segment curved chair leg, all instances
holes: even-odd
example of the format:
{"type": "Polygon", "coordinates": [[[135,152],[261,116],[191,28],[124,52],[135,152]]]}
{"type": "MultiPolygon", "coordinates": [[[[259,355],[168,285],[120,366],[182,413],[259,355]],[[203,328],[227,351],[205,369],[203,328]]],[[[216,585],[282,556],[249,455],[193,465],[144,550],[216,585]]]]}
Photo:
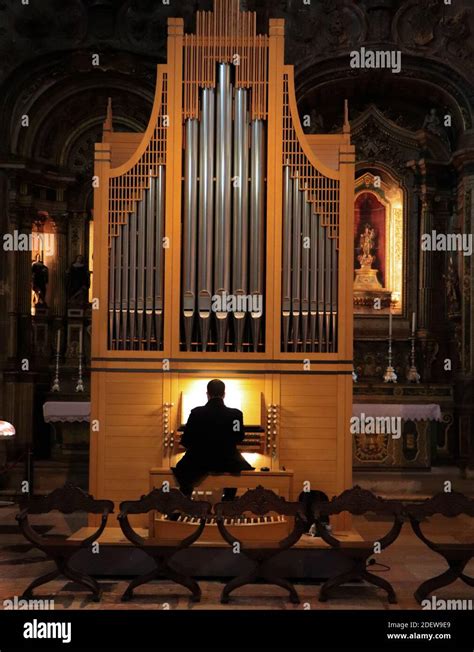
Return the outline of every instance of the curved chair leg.
{"type": "Polygon", "coordinates": [[[245,585],[254,583],[258,576],[256,569],[251,572],[245,575],[241,575],[233,579],[226,584],[222,592],[221,597],[221,603],[226,605],[229,601],[229,597],[231,592],[240,587],[245,585]]]}
{"type": "Polygon", "coordinates": [[[62,569],[64,576],[73,581],[87,588],[92,592],[94,601],[98,602],[100,601],[101,591],[100,585],[91,577],[73,569],[68,565],[66,563],[62,569]]]}
{"type": "Polygon", "coordinates": [[[276,577],[267,573],[263,573],[262,577],[267,583],[281,587],[289,592],[289,599],[292,604],[298,604],[301,602],[298,594],[293,584],[284,578],[276,577]]]}
{"type": "Polygon", "coordinates": [[[137,577],[132,580],[123,594],[121,600],[125,602],[130,600],[133,596],[134,589],[141,585],[145,584],[154,579],[159,575],[160,569],[156,568],[151,571],[147,573],[137,577]]]}
{"type": "Polygon", "coordinates": [[[464,582],[470,586],[474,587],[474,578],[472,578],[468,576],[463,573],[461,573],[460,577],[464,582]]]}
{"type": "Polygon", "coordinates": [[[166,577],[190,590],[192,594],[191,600],[194,602],[199,602],[201,597],[201,590],[198,583],[192,578],[172,568],[168,564],[162,563],[161,569],[166,577]]]}
{"type": "Polygon", "coordinates": [[[373,574],[365,570],[361,575],[362,579],[366,580],[366,581],[383,589],[387,592],[388,596],[388,602],[391,604],[397,604],[397,598],[394,590],[392,586],[388,581],[383,578],[373,574]]]}
{"type": "Polygon", "coordinates": [[[414,596],[419,603],[432,592],[437,589],[448,585],[455,581],[461,575],[459,571],[450,567],[448,570],[441,574],[422,583],[415,592],[414,596]]]}
{"type": "Polygon", "coordinates": [[[34,597],[32,592],[36,588],[51,581],[61,575],[61,573],[57,568],[56,570],[46,574],[40,577],[35,580],[27,587],[23,593],[22,597],[26,599],[30,599],[34,597]]]}
{"type": "Polygon", "coordinates": [[[319,602],[326,602],[330,596],[328,594],[331,590],[341,585],[346,583],[359,577],[359,573],[352,568],[352,569],[340,574],[335,577],[328,579],[321,587],[319,595],[319,602]]]}

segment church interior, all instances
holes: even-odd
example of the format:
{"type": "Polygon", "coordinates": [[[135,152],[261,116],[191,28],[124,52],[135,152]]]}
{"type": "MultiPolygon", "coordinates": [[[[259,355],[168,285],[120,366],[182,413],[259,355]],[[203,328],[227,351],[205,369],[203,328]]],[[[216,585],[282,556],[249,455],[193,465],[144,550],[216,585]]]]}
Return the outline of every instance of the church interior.
{"type": "Polygon", "coordinates": [[[166,602],[171,609],[213,608],[301,609],[302,601],[315,609],[417,609],[428,599],[474,599],[474,267],[471,262],[474,215],[474,13],[469,0],[188,0],[163,2],[144,0],[0,1],[0,554],[0,601],[46,596],[47,587],[31,592],[37,576],[52,569],[50,556],[66,576],[48,583],[58,609],[147,608],[166,602]],[[254,470],[231,476],[211,473],[184,499],[173,471],[186,452],[180,441],[193,408],[206,404],[206,385],[213,378],[225,382],[225,404],[242,412],[244,429],[237,450],[254,470]],[[44,534],[64,532],[79,561],[71,569],[66,552],[41,544],[32,536],[28,515],[44,534]],[[263,585],[245,577],[231,550],[236,541],[262,571],[263,585]],[[161,569],[156,584],[132,592],[154,574],[134,548],[143,548],[161,569]],[[179,573],[167,566],[171,547],[182,562],[179,573]],[[219,501],[229,486],[237,488],[237,499],[219,501]],[[445,544],[455,548],[463,560],[456,567],[445,544]],[[282,560],[268,571],[266,564],[279,548],[282,560]],[[87,550],[84,541],[102,546],[98,556],[87,550]],[[366,546],[368,541],[382,542],[382,552],[366,546]]]}

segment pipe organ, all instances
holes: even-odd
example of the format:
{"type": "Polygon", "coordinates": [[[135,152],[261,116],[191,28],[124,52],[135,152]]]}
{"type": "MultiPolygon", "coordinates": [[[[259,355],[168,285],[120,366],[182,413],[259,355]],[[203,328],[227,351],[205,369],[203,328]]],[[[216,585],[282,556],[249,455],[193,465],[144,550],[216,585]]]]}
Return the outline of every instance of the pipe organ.
{"type": "MultiPolygon", "coordinates": [[[[182,399],[209,378],[219,377],[238,391],[249,433],[244,443],[257,468],[293,470],[295,498],[305,483],[334,495],[350,485],[352,447],[348,429],[352,405],[352,318],[354,150],[351,144],[347,107],[340,107],[344,117],[341,134],[304,134],[296,103],[293,67],[284,62],[284,20],[270,19],[268,34],[257,34],[255,13],[240,10],[239,0],[214,0],[214,11],[197,11],[195,33],[185,34],[182,18],[169,19],[167,62],[157,66],[156,93],[148,127],[144,133],[114,132],[111,104],[107,111],[103,142],[96,144],[94,214],[94,294],[92,367],[91,492],[120,500],[136,498],[147,490],[149,467],[172,467],[181,453],[179,443],[182,399]]],[[[196,405],[206,402],[202,391],[195,397],[196,405]]]]}

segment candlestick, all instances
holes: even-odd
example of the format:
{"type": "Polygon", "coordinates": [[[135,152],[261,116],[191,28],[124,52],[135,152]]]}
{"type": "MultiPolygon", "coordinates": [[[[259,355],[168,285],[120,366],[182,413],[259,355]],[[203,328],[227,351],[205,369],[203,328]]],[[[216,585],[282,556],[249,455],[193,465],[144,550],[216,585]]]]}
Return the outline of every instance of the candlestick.
{"type": "Polygon", "coordinates": [[[56,358],[55,371],[55,376],[51,390],[53,392],[60,392],[59,373],[59,363],[60,349],[61,335],[61,331],[62,330],[58,329],[57,334],[56,358]]]}
{"type": "Polygon", "coordinates": [[[411,365],[407,373],[407,381],[409,382],[420,383],[420,375],[417,370],[415,363],[415,313],[413,313],[412,318],[412,324],[411,347],[411,352],[410,357],[411,361],[411,365]]]}
{"type": "Polygon", "coordinates": [[[385,383],[397,383],[397,376],[394,369],[392,365],[392,314],[390,310],[389,315],[389,327],[388,350],[388,365],[384,374],[383,379],[385,383]]]}
{"type": "Polygon", "coordinates": [[[83,332],[81,327],[79,341],[79,353],[78,360],[79,358],[78,371],[78,379],[77,384],[75,390],[77,392],[84,392],[84,385],[82,375],[82,340],[83,332]]]}

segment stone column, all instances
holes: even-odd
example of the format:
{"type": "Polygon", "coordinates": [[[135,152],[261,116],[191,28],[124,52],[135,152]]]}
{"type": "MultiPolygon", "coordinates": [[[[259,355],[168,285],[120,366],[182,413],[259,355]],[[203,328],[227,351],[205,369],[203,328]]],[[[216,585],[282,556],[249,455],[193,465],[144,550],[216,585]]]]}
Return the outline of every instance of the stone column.
{"type": "Polygon", "coordinates": [[[68,264],[67,251],[67,215],[53,216],[53,232],[55,236],[54,259],[50,276],[50,283],[48,293],[50,298],[48,302],[51,309],[51,313],[54,318],[64,318],[66,310],[66,272],[68,264]]]}

